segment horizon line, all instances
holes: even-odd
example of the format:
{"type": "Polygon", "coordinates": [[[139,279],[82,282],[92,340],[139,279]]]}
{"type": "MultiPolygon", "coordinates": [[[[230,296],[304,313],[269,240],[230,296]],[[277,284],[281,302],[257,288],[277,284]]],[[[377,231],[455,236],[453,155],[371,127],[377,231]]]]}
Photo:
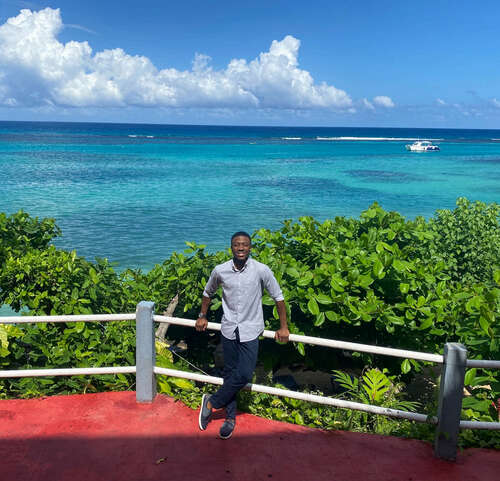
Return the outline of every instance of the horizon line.
{"type": "Polygon", "coordinates": [[[500,129],[490,128],[467,128],[445,127],[393,127],[353,126],[316,126],[284,125],[263,125],[223,124],[169,123],[145,122],[124,122],[102,121],[78,121],[74,120],[66,121],[57,120],[53,121],[45,120],[8,120],[0,119],[0,123],[28,123],[51,124],[93,124],[116,125],[132,125],[155,126],[207,127],[222,127],[245,128],[275,128],[310,129],[383,129],[406,130],[456,130],[479,131],[500,131],[500,129]]]}

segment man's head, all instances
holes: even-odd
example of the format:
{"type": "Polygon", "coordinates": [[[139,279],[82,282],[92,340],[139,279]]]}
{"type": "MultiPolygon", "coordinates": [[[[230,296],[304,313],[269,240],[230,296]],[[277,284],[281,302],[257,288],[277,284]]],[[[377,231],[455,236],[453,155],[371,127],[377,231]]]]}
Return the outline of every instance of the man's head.
{"type": "Polygon", "coordinates": [[[250,253],[251,249],[251,239],[249,234],[243,231],[238,231],[232,235],[231,240],[231,249],[234,259],[238,261],[243,262],[247,259],[250,253]]]}

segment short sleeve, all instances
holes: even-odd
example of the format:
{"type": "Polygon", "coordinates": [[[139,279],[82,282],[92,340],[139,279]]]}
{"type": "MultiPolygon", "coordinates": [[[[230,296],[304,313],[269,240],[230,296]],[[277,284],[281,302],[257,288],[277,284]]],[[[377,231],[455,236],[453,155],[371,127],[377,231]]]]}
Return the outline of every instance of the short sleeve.
{"type": "Polygon", "coordinates": [[[264,287],[272,298],[276,301],[283,301],[284,297],[281,289],[272,271],[268,266],[264,266],[262,276],[263,283],[264,287]]]}
{"type": "Polygon", "coordinates": [[[219,278],[216,267],[214,268],[211,273],[210,277],[207,283],[203,292],[203,296],[207,297],[212,298],[215,294],[219,285],[219,278]]]}

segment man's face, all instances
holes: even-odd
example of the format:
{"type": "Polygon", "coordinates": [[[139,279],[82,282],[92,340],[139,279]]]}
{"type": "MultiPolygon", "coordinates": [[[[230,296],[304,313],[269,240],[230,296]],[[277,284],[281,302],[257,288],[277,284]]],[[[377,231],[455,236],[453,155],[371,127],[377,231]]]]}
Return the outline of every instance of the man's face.
{"type": "Polygon", "coordinates": [[[251,249],[251,243],[249,238],[245,236],[237,236],[232,240],[231,247],[232,253],[234,258],[238,260],[243,261],[247,259],[250,253],[251,249]]]}

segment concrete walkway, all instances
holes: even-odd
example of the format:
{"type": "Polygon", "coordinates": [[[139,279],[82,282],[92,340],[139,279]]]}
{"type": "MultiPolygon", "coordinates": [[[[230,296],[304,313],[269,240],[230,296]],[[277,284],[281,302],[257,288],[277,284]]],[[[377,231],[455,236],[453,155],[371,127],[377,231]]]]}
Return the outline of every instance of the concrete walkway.
{"type": "Polygon", "coordinates": [[[108,393],[53,397],[31,400],[0,400],[0,481],[137,481],[161,480],[176,481],[258,481],[262,480],[285,481],[461,481],[492,481],[500,479],[500,451],[471,448],[460,454],[456,464],[434,459],[431,445],[420,441],[339,431],[327,432],[264,419],[247,414],[239,416],[235,433],[231,439],[224,441],[217,438],[222,419],[214,419],[205,432],[198,431],[197,412],[161,394],[151,405],[136,405],[134,392],[108,393]]]}

